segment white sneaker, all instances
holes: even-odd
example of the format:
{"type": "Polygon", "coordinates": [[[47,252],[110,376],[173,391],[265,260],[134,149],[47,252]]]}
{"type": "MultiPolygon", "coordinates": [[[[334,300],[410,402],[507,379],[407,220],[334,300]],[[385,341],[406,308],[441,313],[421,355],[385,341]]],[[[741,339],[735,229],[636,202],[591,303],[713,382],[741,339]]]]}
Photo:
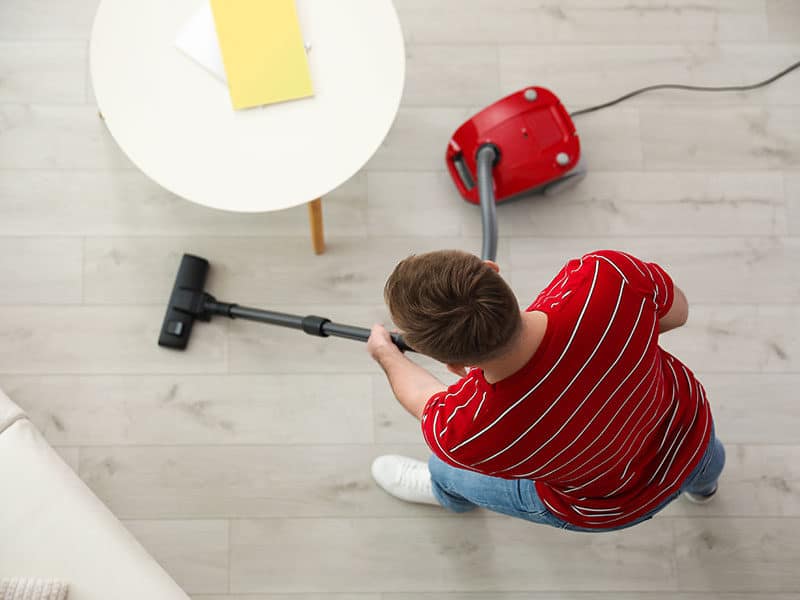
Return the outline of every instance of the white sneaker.
{"type": "Polygon", "coordinates": [[[695,494],[688,492],[684,492],[684,494],[689,501],[695,504],[706,504],[712,501],[714,497],[717,492],[717,486],[711,493],[707,495],[703,495],[695,494]]]}
{"type": "Polygon", "coordinates": [[[412,458],[396,455],[385,455],[377,458],[372,462],[371,473],[377,484],[391,495],[408,502],[421,503],[435,505],[440,505],[433,495],[430,472],[426,463],[412,458]]]}

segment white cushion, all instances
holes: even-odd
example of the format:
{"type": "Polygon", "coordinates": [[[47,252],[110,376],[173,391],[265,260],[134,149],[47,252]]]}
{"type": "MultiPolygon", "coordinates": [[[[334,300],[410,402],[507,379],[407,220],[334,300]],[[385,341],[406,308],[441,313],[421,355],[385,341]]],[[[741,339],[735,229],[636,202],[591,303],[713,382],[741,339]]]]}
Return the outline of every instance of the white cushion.
{"type": "MultiPolygon", "coordinates": [[[[189,600],[187,596],[114,516],[60,458],[26,418],[17,419],[0,434],[0,577],[42,577],[69,582],[69,600],[189,600]]],[[[0,391],[0,417],[8,421],[22,413],[0,391]]]]}

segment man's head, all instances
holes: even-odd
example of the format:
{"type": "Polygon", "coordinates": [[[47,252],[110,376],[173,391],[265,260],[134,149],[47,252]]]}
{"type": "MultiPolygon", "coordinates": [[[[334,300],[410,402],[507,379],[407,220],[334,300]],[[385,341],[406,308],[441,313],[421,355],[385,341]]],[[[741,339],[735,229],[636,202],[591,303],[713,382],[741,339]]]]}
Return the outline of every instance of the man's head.
{"type": "Polygon", "coordinates": [[[459,250],[442,250],[408,257],[398,264],[386,282],[384,296],[393,320],[402,331],[405,339],[411,347],[442,362],[457,365],[476,365],[497,357],[507,349],[521,328],[522,323],[518,304],[513,292],[499,274],[499,267],[491,261],[482,261],[474,255],[459,250]]]}

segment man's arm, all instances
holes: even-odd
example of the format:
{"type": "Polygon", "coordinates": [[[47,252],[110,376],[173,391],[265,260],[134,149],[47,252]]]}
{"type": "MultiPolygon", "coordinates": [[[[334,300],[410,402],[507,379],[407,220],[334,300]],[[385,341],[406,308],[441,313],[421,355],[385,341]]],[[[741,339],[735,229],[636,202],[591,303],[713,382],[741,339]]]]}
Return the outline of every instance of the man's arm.
{"type": "Polygon", "coordinates": [[[382,325],[374,325],[367,346],[369,353],[379,364],[386,374],[393,391],[398,400],[409,413],[420,419],[428,401],[434,394],[447,390],[446,386],[426,370],[408,359],[397,347],[392,341],[390,335],[382,325]]]}
{"type": "Polygon", "coordinates": [[[683,292],[677,286],[673,286],[674,294],[674,299],[671,307],[667,314],[659,320],[659,333],[663,333],[677,328],[685,324],[688,318],[688,302],[683,292]]]}

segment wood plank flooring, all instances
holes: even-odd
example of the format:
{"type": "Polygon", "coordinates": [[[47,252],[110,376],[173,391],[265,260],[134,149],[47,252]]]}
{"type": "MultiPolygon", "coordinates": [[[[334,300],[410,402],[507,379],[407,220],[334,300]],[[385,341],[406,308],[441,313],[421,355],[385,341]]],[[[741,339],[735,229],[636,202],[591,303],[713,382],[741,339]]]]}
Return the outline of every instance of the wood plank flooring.
{"type": "MultiPolygon", "coordinates": [[[[407,43],[407,77],[402,105],[388,138],[361,172],[324,199],[328,253],[317,258],[311,251],[305,207],[258,215],[229,214],[197,207],[160,188],[135,169],[98,119],[88,72],[88,39],[97,0],[1,0],[0,5],[0,386],[24,408],[63,457],[195,600],[787,600],[800,597],[800,242],[800,73],[748,94],[655,93],[576,120],[590,174],[584,182],[559,197],[517,201],[500,207],[500,264],[522,302],[531,300],[567,259],[598,247],[622,248],[664,264],[689,297],[692,315],[687,326],[664,337],[663,344],[693,367],[706,385],[729,461],[718,500],[703,508],[677,501],[653,521],[626,532],[594,536],[567,534],[480,511],[457,517],[431,507],[406,505],[385,495],[370,481],[369,462],[382,452],[427,456],[416,424],[394,401],[385,380],[359,344],[238,322],[201,324],[185,355],[157,349],[155,340],[179,255],[188,250],[213,261],[209,289],[225,299],[364,325],[387,318],[380,291],[391,266],[409,253],[447,247],[480,249],[480,212],[460,200],[444,169],[443,153],[453,129],[482,106],[528,84],[554,89],[570,110],[599,103],[638,87],[663,82],[715,85],[755,83],[800,58],[800,4],[794,0],[504,0],[395,0],[407,43]]],[[[439,364],[423,360],[440,377],[451,380],[439,364]]]]}

